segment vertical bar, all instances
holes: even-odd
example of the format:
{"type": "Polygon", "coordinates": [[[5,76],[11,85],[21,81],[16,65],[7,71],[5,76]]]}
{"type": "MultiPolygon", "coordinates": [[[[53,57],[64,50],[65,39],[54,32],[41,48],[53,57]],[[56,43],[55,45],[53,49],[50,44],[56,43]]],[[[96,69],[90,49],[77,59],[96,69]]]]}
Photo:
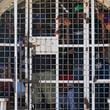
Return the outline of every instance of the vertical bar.
{"type": "MultiPolygon", "coordinates": [[[[59,52],[58,52],[58,48],[57,48],[57,53],[56,53],[56,110],[59,110],[59,52]]],[[[59,15],[59,0],[56,0],[56,19],[58,16],[59,15]]],[[[59,28],[58,20],[56,20],[56,32],[59,28]]],[[[58,34],[56,34],[57,42],[56,43],[57,43],[57,45],[58,45],[58,38],[60,38],[58,37],[58,34]]],[[[58,46],[57,47],[58,47],[58,46]]]]}
{"type": "MultiPolygon", "coordinates": [[[[29,74],[30,72],[29,79],[31,82],[32,78],[32,53],[30,48],[30,52],[29,61],[30,61],[29,68],[29,74]]],[[[31,90],[32,86],[32,83],[30,83],[29,86],[29,101],[30,99],[29,104],[29,110],[33,109],[32,108],[32,93],[31,95],[32,91],[31,93],[32,89],[31,90]]]]}
{"type": "MultiPolygon", "coordinates": [[[[27,38],[28,34],[28,0],[25,0],[25,35],[27,38]]],[[[25,48],[25,79],[28,79],[28,64],[27,66],[28,62],[28,56],[27,58],[28,54],[27,56],[28,51],[27,53],[28,50],[26,46],[25,48]]],[[[27,106],[28,104],[28,84],[26,82],[25,87],[25,102],[27,106]]]]}
{"type": "Polygon", "coordinates": [[[14,104],[14,110],[18,110],[18,102],[17,89],[17,79],[18,81],[17,77],[18,76],[17,69],[18,71],[17,63],[18,65],[17,58],[17,18],[18,20],[17,15],[18,15],[17,12],[18,7],[17,6],[17,0],[14,0],[14,61],[15,67],[14,65],[15,77],[15,86],[14,97],[15,95],[14,99],[15,97],[14,104]]]}
{"type": "Polygon", "coordinates": [[[94,80],[95,74],[95,14],[94,13],[95,9],[94,0],[91,0],[91,34],[92,38],[91,36],[92,44],[92,110],[95,110],[95,84],[94,80]]]}
{"type": "MultiPolygon", "coordinates": [[[[32,4],[33,0],[29,0],[29,42],[32,36],[32,4]]],[[[29,74],[30,72],[29,77],[30,82],[32,79],[32,48],[28,47],[30,48],[29,51],[29,74]]],[[[32,89],[31,91],[32,85],[32,83],[30,83],[29,86],[29,100],[30,98],[29,105],[29,110],[33,109],[32,108],[32,94],[31,93],[32,89]]]]}
{"type": "Polygon", "coordinates": [[[6,105],[7,107],[7,103],[8,102],[4,101],[4,105],[2,106],[4,106],[4,110],[8,109],[7,108],[6,105]]]}
{"type": "MultiPolygon", "coordinates": [[[[87,22],[87,20],[89,17],[89,0],[85,0],[84,3],[84,12],[86,16],[85,17],[83,23],[84,23],[83,27],[84,37],[84,100],[87,100],[89,105],[89,22],[87,22]]],[[[86,107],[88,107],[87,103],[84,103],[84,110],[90,109],[86,107]]]]}
{"type": "Polygon", "coordinates": [[[1,104],[1,109],[0,110],[4,110],[4,102],[2,100],[1,102],[0,106],[1,104]]]}
{"type": "Polygon", "coordinates": [[[110,110],[110,97],[107,101],[109,105],[109,110],[110,110]]]}
{"type": "Polygon", "coordinates": [[[32,18],[30,17],[32,13],[30,13],[32,9],[32,0],[26,0],[25,5],[26,11],[25,12],[26,16],[25,21],[25,33],[27,40],[28,43],[26,44],[28,44],[26,48],[25,46],[25,67],[26,77],[24,77],[28,80],[28,84],[26,84],[26,90],[25,94],[26,96],[26,100],[25,100],[28,107],[28,110],[31,110],[32,109],[32,105],[31,90],[31,85],[33,84],[30,84],[30,81],[32,78],[31,79],[32,75],[32,57],[31,50],[29,46],[29,41],[31,34],[31,27],[30,29],[31,25],[30,22],[32,18]]]}

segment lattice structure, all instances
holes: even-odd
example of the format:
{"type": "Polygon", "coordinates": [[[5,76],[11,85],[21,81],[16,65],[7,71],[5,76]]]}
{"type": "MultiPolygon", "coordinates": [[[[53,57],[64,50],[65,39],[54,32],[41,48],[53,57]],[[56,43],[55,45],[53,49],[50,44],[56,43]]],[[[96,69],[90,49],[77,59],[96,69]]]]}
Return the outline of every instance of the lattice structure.
{"type": "MultiPolygon", "coordinates": [[[[0,22],[0,99],[6,99],[7,105],[7,110],[73,110],[108,110],[110,109],[108,101],[110,97],[110,48],[109,46],[110,40],[109,36],[110,32],[110,16],[109,1],[107,0],[104,1],[100,0],[55,0],[21,0],[18,3],[18,7],[11,6],[10,8],[2,8],[7,11],[1,11],[0,22]],[[17,17],[16,14],[14,9],[17,9],[17,17]]],[[[5,3],[11,2],[10,0],[5,3]]]]}
{"type": "Polygon", "coordinates": [[[109,109],[107,100],[109,97],[109,80],[110,76],[109,71],[109,10],[107,6],[99,1],[95,1],[94,8],[95,8],[94,12],[95,16],[92,16],[93,12],[93,5],[91,5],[92,1],[86,0],[87,1],[69,0],[70,1],[62,0],[55,0],[57,1],[50,0],[40,1],[35,1],[37,2],[32,1],[33,4],[29,7],[32,7],[32,11],[30,8],[30,16],[32,17],[31,21],[32,25],[32,32],[30,32],[34,41],[40,42],[38,47],[36,47],[36,55],[33,56],[32,64],[33,69],[32,73],[35,79],[34,75],[39,76],[45,75],[37,79],[39,83],[40,80],[40,87],[33,88],[33,90],[38,90],[36,89],[41,88],[41,92],[40,90],[41,95],[35,98],[41,99],[42,104],[34,104],[34,109],[40,109],[44,108],[54,110],[69,110],[74,108],[76,110],[98,110],[102,109],[105,110],[109,109]],[[49,44],[53,39],[56,43],[57,49],[51,47],[54,45],[49,44]],[[53,55],[55,55],[56,62],[53,63],[54,60],[53,55]],[[48,91],[48,85],[50,85],[50,91],[48,91]],[[45,97],[41,97],[43,93],[45,97]],[[54,101],[53,98],[52,92],[54,95],[54,101]],[[92,28],[90,28],[94,26],[95,30],[92,28]],[[51,84],[55,85],[51,87],[51,84]],[[47,94],[50,93],[50,96],[47,94]],[[93,21],[95,17],[95,21],[93,21]],[[50,100],[52,102],[46,100],[50,100]],[[39,63],[36,62],[39,61],[39,63]]]}
{"type": "MultiPolygon", "coordinates": [[[[15,47],[14,43],[15,39],[14,29],[15,31],[14,24],[14,10],[12,6],[10,9],[5,11],[0,17],[0,101],[1,101],[0,103],[2,103],[2,100],[6,101],[6,107],[2,108],[2,105],[0,105],[0,109],[5,110],[14,110],[15,101],[15,55],[14,57],[15,51],[15,47]]],[[[26,95],[22,92],[25,92],[24,89],[23,79],[25,78],[25,61],[24,59],[25,55],[24,50],[23,43],[25,28],[25,10],[20,6],[18,6],[18,21],[17,19],[18,24],[17,29],[18,27],[17,33],[18,31],[17,42],[18,43],[17,47],[18,53],[17,51],[18,59],[18,89],[17,93],[18,97],[18,108],[22,108],[20,109],[22,110],[25,106],[24,100],[25,101],[24,95],[26,95]]],[[[1,4],[4,5],[6,4],[1,4]]],[[[3,106],[5,106],[4,104],[3,106]]]]}

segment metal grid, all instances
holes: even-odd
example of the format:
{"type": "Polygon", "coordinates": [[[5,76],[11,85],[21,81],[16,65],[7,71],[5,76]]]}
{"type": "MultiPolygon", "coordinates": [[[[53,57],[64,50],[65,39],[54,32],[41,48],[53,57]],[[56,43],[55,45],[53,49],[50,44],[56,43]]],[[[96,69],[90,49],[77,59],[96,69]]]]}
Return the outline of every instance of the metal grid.
{"type": "MultiPolygon", "coordinates": [[[[85,110],[89,109],[94,110],[99,110],[101,109],[106,110],[109,108],[108,105],[107,100],[109,97],[109,62],[108,63],[105,61],[109,61],[109,54],[108,56],[109,44],[109,32],[104,32],[104,26],[101,24],[103,23],[99,16],[98,13],[98,7],[103,12],[106,6],[100,5],[102,4],[97,1],[93,2],[88,0],[84,1],[78,1],[68,0],[70,1],[62,0],[58,0],[54,1],[54,6],[52,1],[44,0],[46,1],[39,1],[35,2],[33,1],[34,6],[33,4],[32,10],[36,9],[36,13],[34,10],[32,15],[36,15],[40,13],[41,14],[45,12],[45,15],[49,15],[47,14],[55,15],[48,19],[52,19],[56,20],[56,26],[53,25],[55,29],[53,32],[58,41],[58,44],[56,44],[58,51],[55,51],[56,59],[56,79],[51,79],[51,75],[50,74],[50,79],[46,79],[46,76],[43,80],[41,79],[40,78],[41,85],[44,84],[55,84],[57,85],[53,87],[56,89],[56,94],[55,99],[56,97],[55,107],[53,106],[49,103],[51,107],[51,109],[62,110],[68,110],[73,107],[78,110],[85,110]],[[41,6],[46,6],[49,4],[54,7],[52,7],[50,10],[52,9],[55,11],[50,11],[45,7],[45,9],[41,6]],[[70,94],[74,98],[68,98],[70,94]],[[47,10],[49,11],[44,11],[41,12],[41,10],[47,10]],[[33,7],[35,6],[39,7],[37,8],[33,7]],[[53,8],[55,8],[56,6],[56,11],[53,8]],[[93,16],[92,14],[96,15],[94,16],[93,16]],[[100,60],[102,64],[100,64],[100,60]],[[56,18],[52,18],[55,17],[56,15],[56,18]],[[94,18],[95,17],[95,20],[94,22],[94,18]],[[103,37],[106,36],[106,38],[103,37]]],[[[44,35],[38,35],[34,35],[32,30],[32,34],[34,38],[38,40],[37,36],[38,37],[40,37],[38,42],[42,42],[44,36],[45,36],[47,40],[49,36],[50,37],[49,33],[44,35]]],[[[46,51],[42,53],[42,48],[38,48],[37,52],[40,53],[41,51],[42,56],[50,53],[53,55],[50,51],[46,51]]],[[[48,17],[44,18],[43,14],[39,20],[45,21],[45,25],[49,25],[47,21],[48,17]]],[[[108,16],[109,14],[109,10],[106,12],[108,16]]],[[[38,63],[34,64],[37,68],[37,64],[38,63]]],[[[33,20],[31,21],[34,21],[34,17],[32,16],[33,20]]],[[[51,38],[49,38],[51,43],[51,38]]],[[[42,108],[40,105],[40,109],[42,109],[42,108]]],[[[53,23],[50,23],[51,26],[53,23]]],[[[34,24],[31,25],[34,27],[34,24]]],[[[42,32],[42,34],[46,33],[42,32]]],[[[44,64],[45,66],[48,64],[44,64]]],[[[47,109],[46,107],[43,109],[47,109]]],[[[43,74],[44,72],[40,73],[43,74]]],[[[37,109],[37,107],[34,108],[37,109]]],[[[38,66],[41,67],[40,65],[38,66]]],[[[42,70],[41,68],[39,69],[42,70]]]]}
{"type": "MultiPolygon", "coordinates": [[[[88,1],[90,0],[51,0],[26,0],[25,3],[19,4],[18,7],[14,7],[18,10],[13,10],[13,8],[2,14],[0,18],[0,71],[0,90],[1,98],[8,98],[7,109],[12,110],[24,109],[29,110],[106,110],[110,109],[108,102],[108,100],[110,97],[110,75],[109,71],[110,65],[110,58],[109,35],[109,31],[110,19],[109,15],[110,11],[108,7],[109,2],[107,3],[101,0],[93,1],[95,0],[88,1]],[[17,11],[17,15],[13,13],[17,11]]],[[[16,2],[14,5],[16,6],[16,2]]]]}
{"type": "MultiPolygon", "coordinates": [[[[104,4],[99,1],[95,1],[94,6],[94,16],[95,14],[94,21],[94,30],[91,32],[94,32],[94,41],[92,41],[92,45],[94,44],[93,50],[92,48],[92,54],[94,49],[94,55],[95,57],[90,60],[93,60],[94,58],[94,66],[93,64],[91,65],[95,67],[91,67],[94,68],[94,75],[92,75],[93,85],[95,86],[92,86],[92,91],[96,90],[95,91],[95,95],[92,95],[92,102],[94,101],[94,104],[92,103],[92,109],[95,110],[103,109],[106,110],[110,109],[108,106],[108,101],[107,101],[109,97],[109,80],[108,83],[103,82],[106,81],[110,79],[109,66],[110,68],[109,62],[109,30],[107,29],[110,29],[105,27],[107,26],[108,28],[109,22],[109,9],[104,4]],[[102,80],[103,81],[96,84],[95,84],[98,80],[102,80]],[[108,44],[107,46],[104,45],[108,44]]],[[[93,40],[91,37],[90,40],[93,40]]]]}
{"type": "Polygon", "coordinates": [[[48,0],[46,1],[42,0],[40,1],[36,1],[38,2],[33,1],[32,8],[33,13],[32,17],[33,15],[32,22],[33,20],[32,24],[33,22],[32,31],[32,35],[35,36],[56,36],[54,35],[55,31],[55,0],[48,0]]]}
{"type": "MultiPolygon", "coordinates": [[[[13,6],[9,8],[11,9],[5,11],[0,17],[0,102],[0,109],[5,110],[13,110],[20,109],[20,110],[24,109],[25,105],[24,100],[25,100],[24,93],[24,84],[23,80],[25,77],[25,64],[24,59],[25,59],[23,43],[25,28],[24,30],[25,23],[25,19],[24,6],[22,5],[21,7],[21,5],[15,8],[13,6]],[[3,103],[4,105],[2,106],[2,102],[3,100],[6,101],[6,109],[5,106],[5,102],[3,103]],[[16,71],[18,74],[18,76],[17,76],[16,75],[16,71]],[[16,17],[15,16],[14,11],[16,13],[16,17]],[[15,65],[17,64],[17,68],[14,67],[16,67],[15,65]],[[16,25],[17,23],[17,29],[16,27],[15,23],[16,25]],[[16,103],[18,105],[15,107],[16,103]],[[17,10],[17,14],[16,12],[16,8],[17,10]],[[15,88],[17,88],[17,92],[16,90],[15,88]],[[16,34],[17,36],[15,39],[16,34]],[[16,81],[17,83],[14,82],[16,81]],[[16,33],[17,30],[17,34],[16,33]],[[16,80],[16,76],[17,78],[16,80]],[[17,17],[17,20],[16,18],[17,17]],[[18,45],[15,45],[16,44],[18,45]]],[[[14,6],[15,5],[17,2],[14,2],[14,6]]],[[[4,5],[3,3],[2,5],[4,5]]]]}
{"type": "MultiPolygon", "coordinates": [[[[32,16],[32,24],[29,25],[31,25],[35,30],[34,25],[34,20],[40,20],[40,25],[44,24],[48,26],[47,20],[50,19],[50,21],[54,19],[54,24],[56,21],[56,26],[52,23],[48,24],[54,27],[57,27],[53,31],[54,36],[50,37],[51,32],[48,31],[48,35],[46,35],[42,30],[42,34],[38,35],[33,34],[34,31],[32,29],[32,35],[30,31],[30,36],[39,43],[39,47],[36,47],[36,55],[34,54],[32,58],[32,69],[33,67],[32,75],[32,79],[36,77],[39,83],[31,84],[33,85],[37,84],[36,88],[32,86],[33,91],[36,91],[40,94],[35,96],[35,92],[32,96],[34,99],[31,100],[40,100],[40,104],[38,103],[34,103],[38,101],[34,101],[33,106],[35,110],[39,109],[40,110],[44,109],[47,110],[69,110],[71,106],[75,109],[79,110],[83,110],[84,108],[84,82],[82,83],[84,79],[83,74],[84,52],[83,37],[84,39],[83,32],[83,9],[81,9],[82,13],[73,13],[75,9],[72,7],[79,5],[83,6],[83,2],[74,1],[74,2],[71,0],[67,2],[68,1],[62,0],[54,1],[50,0],[47,0],[43,1],[37,1],[32,3],[32,11],[30,11],[30,16],[32,16]],[[46,46],[46,44],[54,40],[56,43],[57,49],[54,48],[53,50],[47,50],[47,48],[51,48],[51,44],[48,45],[48,47],[43,47],[42,45],[46,46]],[[45,19],[44,15],[53,15],[51,19],[47,16],[45,19]],[[39,14],[39,12],[42,18],[34,18],[39,14]],[[51,7],[46,8],[46,7],[49,3],[51,7]],[[42,92],[38,90],[39,88],[38,84],[39,86],[40,84],[40,90],[42,90],[42,92]],[[41,20],[45,21],[45,23],[41,23],[41,20]],[[55,59],[52,58],[53,55],[56,56],[55,59]],[[50,87],[47,91],[48,85],[50,85],[50,87]],[[37,76],[38,74],[40,77],[39,79],[37,76]],[[37,54],[41,52],[41,55],[37,54]],[[51,91],[52,88],[55,91],[51,91]],[[50,96],[46,95],[50,93],[50,96]],[[66,100],[66,98],[68,94],[68,98],[66,100]],[[55,60],[53,65],[53,59],[54,60],[55,60]],[[54,72],[53,70],[52,72],[53,68],[54,65],[54,72]],[[41,41],[45,40],[43,43],[41,41]],[[45,6],[45,10],[44,8],[43,6],[45,6]],[[49,10],[53,9],[53,11],[49,10]],[[55,38],[51,37],[56,37],[56,40],[55,38]],[[51,85],[53,85],[52,87],[51,89],[51,85]]],[[[39,32],[36,31],[37,34],[39,34],[39,32]]],[[[30,23],[31,23],[31,17],[30,19],[30,23]]],[[[36,26],[38,25],[37,23],[36,26]]],[[[51,28],[46,28],[49,29],[51,28]]]]}

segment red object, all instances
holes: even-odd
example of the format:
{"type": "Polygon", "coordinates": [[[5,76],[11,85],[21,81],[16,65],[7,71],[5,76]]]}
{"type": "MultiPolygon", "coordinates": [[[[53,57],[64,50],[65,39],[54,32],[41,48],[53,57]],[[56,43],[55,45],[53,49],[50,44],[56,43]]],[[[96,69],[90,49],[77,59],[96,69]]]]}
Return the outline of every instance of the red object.
{"type": "Polygon", "coordinates": [[[74,78],[72,77],[74,76],[69,74],[65,75],[63,74],[59,76],[59,80],[73,80],[74,78]]]}
{"type": "Polygon", "coordinates": [[[9,91],[9,88],[11,88],[11,83],[9,82],[0,82],[0,91],[3,91],[1,92],[6,91],[4,92],[9,91]]]}

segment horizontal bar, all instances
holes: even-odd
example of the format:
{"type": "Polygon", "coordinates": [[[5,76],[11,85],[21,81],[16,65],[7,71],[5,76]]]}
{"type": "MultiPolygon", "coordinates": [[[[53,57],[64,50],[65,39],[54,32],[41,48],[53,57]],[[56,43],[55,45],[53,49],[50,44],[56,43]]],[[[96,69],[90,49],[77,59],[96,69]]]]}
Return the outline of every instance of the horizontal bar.
{"type": "Polygon", "coordinates": [[[0,79],[0,82],[13,82],[13,79],[7,79],[3,78],[5,79],[0,79]]]}
{"type": "MultiPolygon", "coordinates": [[[[84,47],[84,45],[82,44],[62,44],[64,45],[59,44],[59,47],[84,47]]],[[[98,47],[109,47],[110,45],[108,44],[96,44],[93,46],[98,47]]],[[[14,48],[14,43],[0,43],[0,46],[13,46],[14,48]]],[[[90,47],[92,47],[91,43],[89,46],[90,47]]],[[[48,54],[47,52],[46,54],[48,54]]],[[[42,38],[41,39],[42,41],[42,38]]],[[[18,45],[19,47],[19,44],[18,45]]]]}
{"type": "MultiPolygon", "coordinates": [[[[84,45],[82,44],[65,44],[61,45],[60,43],[59,47],[84,47],[84,45]]],[[[98,47],[109,47],[110,45],[108,44],[96,44],[93,46],[98,47]]],[[[89,43],[89,47],[92,47],[91,43],[90,45],[89,43]]]]}
{"type": "MultiPolygon", "coordinates": [[[[59,83],[84,83],[84,81],[83,80],[59,80],[59,83]]],[[[99,79],[95,82],[97,84],[97,83],[110,83],[110,79],[99,79]]],[[[56,80],[40,80],[39,83],[56,83],[56,80]]],[[[0,79],[0,82],[13,82],[13,79],[5,79],[5,78],[4,79],[0,79]]],[[[33,82],[36,83],[37,81],[30,81],[30,83],[33,83],[33,82]]],[[[26,81],[23,80],[20,80],[20,81],[26,82],[26,81]]],[[[92,83],[92,81],[89,81],[89,83],[92,83]]],[[[19,81],[19,80],[18,80],[19,81]]],[[[28,83],[28,82],[27,82],[28,83]]]]}
{"type": "MultiPolygon", "coordinates": [[[[0,43],[0,46],[4,46],[2,47],[9,46],[14,47],[14,43],[0,43]]],[[[19,46],[18,44],[17,46],[19,46]]]]}
{"type": "MultiPolygon", "coordinates": [[[[84,81],[82,80],[59,80],[59,83],[84,83],[84,81]]],[[[100,84],[105,83],[110,83],[110,79],[99,79],[95,82],[97,84],[100,83],[98,84],[102,83],[100,84]]],[[[56,80],[42,80],[40,81],[38,82],[40,83],[56,83],[56,80]]],[[[89,81],[90,85],[92,82],[93,81],[89,81]]]]}

